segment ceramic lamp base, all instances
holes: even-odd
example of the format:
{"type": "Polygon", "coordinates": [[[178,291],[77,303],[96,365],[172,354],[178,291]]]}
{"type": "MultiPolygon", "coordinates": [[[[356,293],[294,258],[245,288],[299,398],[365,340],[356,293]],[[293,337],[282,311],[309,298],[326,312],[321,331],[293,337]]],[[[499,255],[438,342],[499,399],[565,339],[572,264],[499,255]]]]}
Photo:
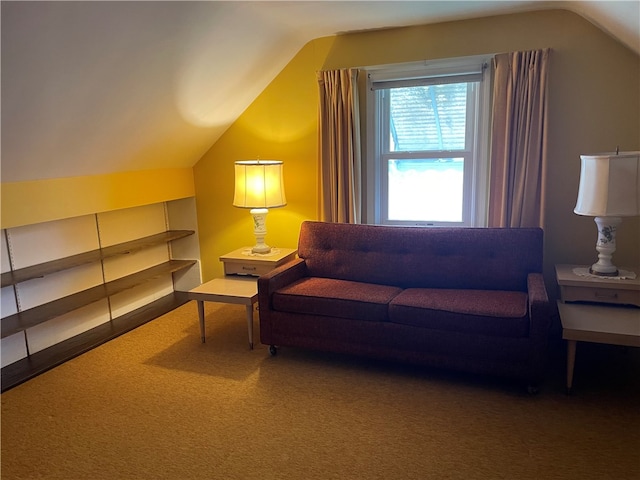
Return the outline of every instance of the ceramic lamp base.
{"type": "Polygon", "coordinates": [[[616,231],[621,222],[621,217],[595,217],[595,222],[598,229],[598,238],[596,246],[598,253],[598,262],[593,264],[589,270],[591,274],[599,276],[617,276],[619,272],[617,267],[612,262],[612,256],[616,249],[616,231]]]}
{"type": "Polygon", "coordinates": [[[267,232],[266,225],[266,217],[268,213],[268,209],[264,208],[260,208],[256,209],[251,209],[250,212],[253,218],[254,224],[254,234],[256,238],[256,245],[252,247],[252,253],[258,253],[262,254],[271,252],[271,247],[266,244],[264,240],[267,232]]]}

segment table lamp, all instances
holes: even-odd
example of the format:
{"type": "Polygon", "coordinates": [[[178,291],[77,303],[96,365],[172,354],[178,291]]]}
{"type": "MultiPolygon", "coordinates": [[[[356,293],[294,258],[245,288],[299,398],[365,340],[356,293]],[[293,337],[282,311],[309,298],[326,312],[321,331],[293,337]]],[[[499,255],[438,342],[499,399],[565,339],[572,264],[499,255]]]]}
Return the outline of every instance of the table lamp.
{"type": "Polygon", "coordinates": [[[256,245],[251,249],[253,253],[263,254],[271,252],[271,248],[264,241],[267,232],[266,225],[266,217],[268,213],[268,208],[280,207],[286,205],[283,177],[283,162],[275,160],[249,160],[249,161],[235,161],[235,189],[233,205],[242,208],[249,208],[254,221],[254,233],[256,237],[256,245]]]}
{"type": "Polygon", "coordinates": [[[621,152],[617,152],[588,155],[581,155],[581,171],[577,203],[574,210],[575,214],[595,217],[598,233],[596,248],[598,252],[598,261],[590,267],[589,272],[594,275],[601,276],[618,276],[618,269],[612,262],[612,256],[616,249],[616,231],[621,222],[623,217],[640,215],[640,152],[621,152]]]}

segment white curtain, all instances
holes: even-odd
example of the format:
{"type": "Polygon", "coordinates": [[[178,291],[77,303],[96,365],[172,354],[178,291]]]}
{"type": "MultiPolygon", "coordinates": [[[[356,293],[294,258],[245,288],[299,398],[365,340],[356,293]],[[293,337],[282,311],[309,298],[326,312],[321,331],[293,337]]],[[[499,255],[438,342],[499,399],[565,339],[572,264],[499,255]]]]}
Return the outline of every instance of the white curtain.
{"type": "Polygon", "coordinates": [[[319,216],[322,221],[349,223],[360,223],[362,203],[361,198],[361,161],[359,107],[357,85],[358,69],[341,69],[330,71],[321,71],[317,73],[319,92],[319,165],[320,195],[319,216]]]}
{"type": "Polygon", "coordinates": [[[491,165],[489,211],[489,227],[542,227],[544,222],[544,181],[547,157],[547,75],[550,49],[508,53],[495,56],[495,71],[491,149],[491,165]]]}

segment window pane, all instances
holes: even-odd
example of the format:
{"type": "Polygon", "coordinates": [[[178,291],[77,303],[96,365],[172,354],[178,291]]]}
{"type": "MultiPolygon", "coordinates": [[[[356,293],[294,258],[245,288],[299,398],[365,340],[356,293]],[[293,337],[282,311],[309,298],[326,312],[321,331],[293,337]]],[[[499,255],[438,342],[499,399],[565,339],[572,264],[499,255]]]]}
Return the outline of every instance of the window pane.
{"type": "Polygon", "coordinates": [[[393,159],[388,161],[388,219],[393,221],[444,222],[462,222],[463,202],[463,176],[464,158],[441,158],[439,159],[393,159]]]}
{"type": "Polygon", "coordinates": [[[389,89],[390,108],[389,131],[390,140],[390,151],[453,150],[465,149],[467,102],[467,83],[458,83],[424,86],[420,86],[389,89]]]}

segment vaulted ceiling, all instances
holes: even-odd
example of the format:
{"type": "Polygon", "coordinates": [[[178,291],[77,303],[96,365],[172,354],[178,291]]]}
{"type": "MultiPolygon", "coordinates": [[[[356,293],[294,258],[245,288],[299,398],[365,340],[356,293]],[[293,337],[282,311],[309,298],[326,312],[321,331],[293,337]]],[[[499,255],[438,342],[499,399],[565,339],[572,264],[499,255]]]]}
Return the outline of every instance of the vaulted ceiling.
{"type": "Polygon", "coordinates": [[[317,37],[361,30],[425,24],[483,16],[549,8],[564,8],[579,13],[640,54],[640,1],[316,1],[92,2],[1,2],[2,182],[10,182],[194,165],[305,43],[317,37]]]}

